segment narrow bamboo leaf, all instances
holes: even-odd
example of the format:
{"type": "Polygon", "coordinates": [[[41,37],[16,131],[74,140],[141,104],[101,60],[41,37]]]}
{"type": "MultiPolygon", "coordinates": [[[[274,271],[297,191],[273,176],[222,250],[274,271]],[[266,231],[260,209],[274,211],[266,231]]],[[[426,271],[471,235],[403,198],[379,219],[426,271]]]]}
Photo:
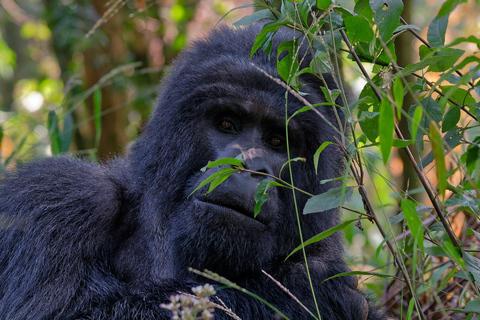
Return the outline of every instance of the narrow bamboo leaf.
{"type": "Polygon", "coordinates": [[[58,118],[55,112],[56,111],[50,110],[48,114],[47,126],[50,134],[51,151],[53,155],[58,155],[61,151],[60,131],[58,124],[58,118]]]}
{"type": "Polygon", "coordinates": [[[315,172],[317,175],[318,169],[318,163],[321,152],[329,145],[333,144],[335,144],[329,141],[326,141],[322,143],[322,144],[316,151],[313,159],[315,168],[315,172]]]}
{"type": "Polygon", "coordinates": [[[389,240],[391,233],[388,233],[384,239],[382,241],[377,247],[375,251],[375,259],[378,259],[378,257],[385,243],[389,240]]]}
{"type": "Polygon", "coordinates": [[[385,164],[387,163],[391,150],[393,143],[393,137],[395,124],[393,108],[390,102],[387,98],[384,98],[380,104],[379,127],[379,131],[380,147],[382,155],[383,160],[385,164]]]}
{"type": "Polygon", "coordinates": [[[394,147],[399,148],[404,148],[411,144],[415,142],[414,140],[404,140],[394,139],[393,144],[394,147]]]}
{"type": "Polygon", "coordinates": [[[447,174],[445,162],[445,156],[444,149],[441,136],[436,125],[432,122],[430,125],[430,139],[432,144],[433,154],[436,161],[436,167],[438,183],[438,187],[439,191],[443,198],[445,198],[445,192],[447,185],[447,174]]]}
{"type": "Polygon", "coordinates": [[[416,140],[418,128],[421,123],[423,112],[423,108],[419,106],[417,108],[416,106],[414,113],[413,118],[411,122],[411,135],[412,139],[416,140]]]}
{"type": "Polygon", "coordinates": [[[348,220],[319,234],[313,237],[306,241],[301,245],[296,248],[289,254],[285,260],[286,260],[292,255],[303,248],[310,244],[318,242],[326,238],[336,232],[342,230],[352,223],[358,221],[358,219],[351,219],[353,220],[348,220]]]}
{"type": "Polygon", "coordinates": [[[234,172],[226,172],[223,174],[219,176],[211,182],[209,188],[207,192],[206,192],[207,194],[211,192],[216,188],[229,177],[232,173],[236,172],[236,170],[232,171],[234,172]]]}
{"type": "Polygon", "coordinates": [[[225,174],[231,174],[237,172],[238,170],[231,168],[225,168],[216,172],[208,177],[200,183],[198,187],[193,190],[189,195],[189,197],[195,192],[212,181],[225,174]]]}
{"type": "MultiPolygon", "coordinates": [[[[235,166],[240,168],[244,168],[244,162],[238,158],[224,158],[214,161],[209,161],[207,165],[200,170],[204,173],[207,169],[222,165],[228,165],[235,166]]],[[[240,156],[242,156],[241,153],[240,156]]]]}
{"type": "Polygon", "coordinates": [[[447,13],[447,15],[440,17],[435,17],[433,21],[430,24],[428,29],[427,38],[428,41],[431,46],[436,47],[443,46],[445,42],[445,35],[448,23],[449,16],[447,13]]]}
{"type": "Polygon", "coordinates": [[[338,187],[330,189],[326,192],[312,197],[308,200],[304,208],[303,213],[304,215],[307,214],[322,212],[338,207],[344,203],[349,201],[353,193],[353,187],[346,187],[343,198],[342,197],[343,186],[338,187]]]}
{"type": "Polygon", "coordinates": [[[412,201],[404,198],[401,202],[401,207],[407,223],[412,235],[423,254],[424,252],[423,233],[423,229],[422,222],[417,212],[416,213],[415,205],[412,201]]]}
{"type": "Polygon", "coordinates": [[[63,130],[61,134],[61,152],[66,152],[68,151],[72,141],[73,137],[74,130],[74,126],[73,119],[71,113],[66,113],[64,118],[63,121],[63,130]]]}
{"type": "Polygon", "coordinates": [[[358,275],[363,275],[372,276],[380,278],[397,278],[396,276],[388,274],[382,273],[373,272],[365,271],[352,271],[350,272],[340,273],[326,279],[322,281],[322,283],[335,278],[347,276],[358,275]]]}
{"type": "Polygon", "coordinates": [[[400,119],[401,117],[401,111],[403,104],[404,97],[402,80],[400,76],[397,76],[393,85],[393,94],[395,103],[397,107],[397,118],[400,119]]]}
{"type": "Polygon", "coordinates": [[[442,290],[453,277],[457,271],[457,270],[455,267],[450,273],[444,280],[437,290],[437,292],[441,292],[442,290]]]}
{"type": "Polygon", "coordinates": [[[415,302],[414,298],[411,298],[409,304],[407,311],[406,318],[406,320],[410,320],[412,316],[413,310],[415,306],[415,302]]]}

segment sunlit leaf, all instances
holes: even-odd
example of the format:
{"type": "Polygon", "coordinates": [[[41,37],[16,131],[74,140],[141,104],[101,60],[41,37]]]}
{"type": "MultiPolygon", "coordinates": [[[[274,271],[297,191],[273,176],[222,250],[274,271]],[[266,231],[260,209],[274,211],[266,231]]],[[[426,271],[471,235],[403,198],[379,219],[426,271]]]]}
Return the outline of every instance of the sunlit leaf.
{"type": "Polygon", "coordinates": [[[384,98],[380,105],[379,126],[378,124],[379,130],[380,147],[381,151],[383,160],[385,164],[387,163],[391,150],[393,143],[393,138],[395,127],[395,121],[394,117],[393,106],[387,98],[384,98]]]}

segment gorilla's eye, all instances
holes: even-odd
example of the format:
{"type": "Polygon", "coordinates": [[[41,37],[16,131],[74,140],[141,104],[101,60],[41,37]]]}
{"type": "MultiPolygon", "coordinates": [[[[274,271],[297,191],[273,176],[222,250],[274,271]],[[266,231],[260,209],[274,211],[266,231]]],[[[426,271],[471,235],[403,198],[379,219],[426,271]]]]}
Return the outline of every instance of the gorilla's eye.
{"type": "Polygon", "coordinates": [[[228,119],[222,119],[218,124],[219,128],[223,131],[230,132],[236,132],[236,129],[234,123],[228,119]]]}
{"type": "Polygon", "coordinates": [[[281,147],[284,145],[284,141],[281,138],[277,137],[273,137],[267,142],[271,145],[270,146],[277,148],[281,147]]]}

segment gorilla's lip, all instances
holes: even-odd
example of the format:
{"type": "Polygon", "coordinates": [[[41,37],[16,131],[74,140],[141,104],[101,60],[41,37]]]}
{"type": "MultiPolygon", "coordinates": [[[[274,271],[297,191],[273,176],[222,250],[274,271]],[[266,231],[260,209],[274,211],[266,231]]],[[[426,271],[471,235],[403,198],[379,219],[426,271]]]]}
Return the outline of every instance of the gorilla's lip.
{"type": "Polygon", "coordinates": [[[254,213],[248,210],[241,206],[237,206],[232,204],[221,204],[211,201],[207,199],[198,199],[197,197],[196,201],[222,210],[227,210],[229,213],[232,212],[247,218],[263,225],[267,224],[258,217],[254,217],[254,213]]]}

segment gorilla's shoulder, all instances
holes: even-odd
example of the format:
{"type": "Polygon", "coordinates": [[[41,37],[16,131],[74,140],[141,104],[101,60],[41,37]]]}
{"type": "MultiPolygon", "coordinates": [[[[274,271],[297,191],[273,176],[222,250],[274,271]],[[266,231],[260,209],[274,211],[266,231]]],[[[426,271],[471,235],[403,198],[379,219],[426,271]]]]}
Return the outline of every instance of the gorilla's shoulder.
{"type": "Polygon", "coordinates": [[[0,216],[6,224],[2,228],[8,228],[35,229],[39,226],[58,229],[63,227],[76,228],[86,228],[100,225],[107,226],[114,223],[121,211],[124,188],[124,183],[115,166],[111,165],[102,165],[67,157],[58,157],[39,160],[15,168],[4,173],[0,178],[0,216]]]}

